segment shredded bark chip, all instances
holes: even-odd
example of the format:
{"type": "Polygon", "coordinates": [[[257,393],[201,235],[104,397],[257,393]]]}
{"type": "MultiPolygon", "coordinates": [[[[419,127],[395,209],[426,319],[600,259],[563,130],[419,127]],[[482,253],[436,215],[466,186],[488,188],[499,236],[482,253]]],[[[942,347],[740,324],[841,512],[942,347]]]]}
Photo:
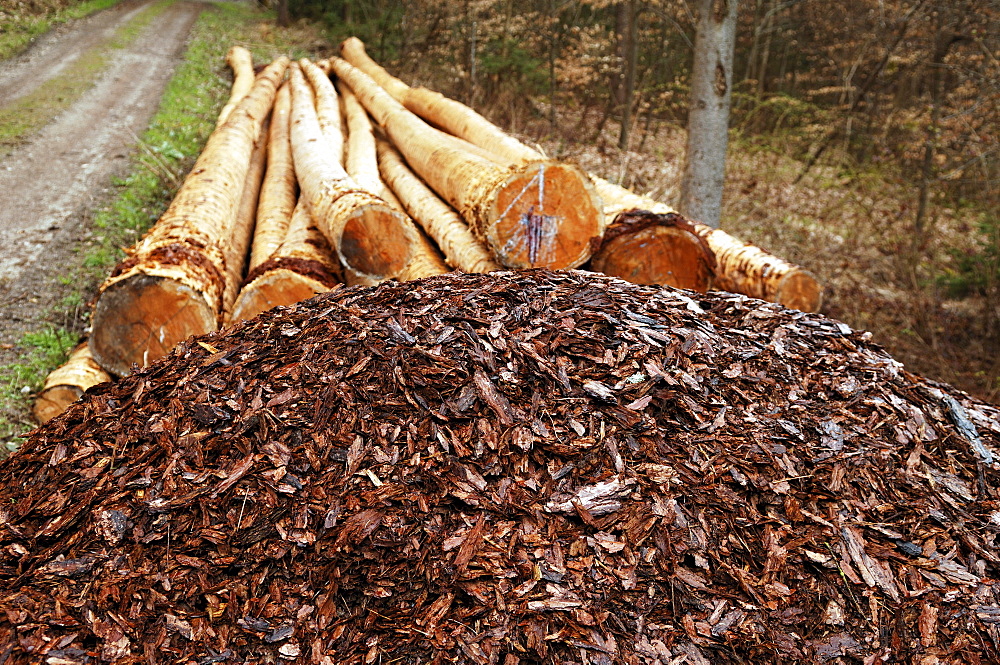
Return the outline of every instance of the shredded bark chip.
{"type": "Polygon", "coordinates": [[[40,428],[0,469],[0,663],[467,663],[483,664],[1000,662],[1000,590],[997,585],[999,411],[946,386],[912,375],[863,334],[824,317],[726,293],[702,294],[642,286],[583,272],[526,271],[444,276],[371,288],[344,288],[183,344],[164,359],[117,382],[92,389],[63,415],[40,428]]]}

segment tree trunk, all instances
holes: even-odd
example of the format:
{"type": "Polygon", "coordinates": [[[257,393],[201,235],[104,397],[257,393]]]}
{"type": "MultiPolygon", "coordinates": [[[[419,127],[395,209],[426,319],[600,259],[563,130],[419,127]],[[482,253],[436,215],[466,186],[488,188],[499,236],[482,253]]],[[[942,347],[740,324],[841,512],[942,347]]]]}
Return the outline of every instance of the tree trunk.
{"type": "Polygon", "coordinates": [[[42,389],[37,396],[33,409],[33,413],[38,423],[42,424],[59,415],[71,404],[77,400],[88,388],[113,379],[96,363],[91,354],[88,346],[85,341],[71,353],[66,363],[49,374],[42,389]]]}
{"type": "Polygon", "coordinates": [[[439,198],[418,176],[411,171],[397,150],[386,141],[378,141],[377,146],[380,172],[409,214],[434,240],[443,252],[449,264],[465,272],[488,272],[501,269],[482,242],[474,236],[468,226],[456,211],[439,198]]]}
{"type": "Polygon", "coordinates": [[[698,17],[691,84],[686,161],[681,187],[681,212],[687,217],[699,220],[713,228],[719,225],[724,178],[732,79],[732,68],[738,0],[697,0],[698,17]]]}
{"type": "Polygon", "coordinates": [[[355,92],[417,172],[464,216],[473,232],[487,244],[501,264],[511,267],[575,267],[586,261],[603,224],[599,198],[585,175],[576,167],[547,160],[537,152],[520,143],[465,105],[423,88],[410,88],[368,58],[360,41],[352,38],[342,45],[342,52],[374,75],[390,91],[388,95],[363,74],[341,60],[337,75],[350,75],[368,90],[366,95],[355,92]],[[458,137],[490,151],[492,160],[462,149],[452,137],[427,125],[400,106],[400,98],[409,110],[458,137]],[[507,167],[498,169],[495,160],[507,167]]]}
{"type": "Polygon", "coordinates": [[[314,224],[304,202],[300,201],[295,207],[285,238],[269,259],[252,270],[233,308],[232,323],[252,318],[260,313],[278,306],[288,306],[329,290],[339,282],[336,276],[339,271],[339,266],[325,237],[314,224]]]}
{"type": "Polygon", "coordinates": [[[296,203],[298,189],[291,154],[289,126],[291,99],[289,86],[286,82],[278,90],[272,115],[268,145],[267,167],[258,202],[257,217],[249,266],[250,271],[268,260],[284,240],[296,203]]]}
{"type": "Polygon", "coordinates": [[[260,74],[249,94],[238,104],[224,124],[215,130],[167,211],[102,286],[94,309],[91,351],[100,365],[113,374],[126,375],[134,364],[145,365],[168,352],[175,344],[193,334],[200,334],[216,329],[220,323],[226,279],[226,247],[233,235],[233,223],[254,148],[289,60],[280,57],[260,74]]]}
{"type": "Polygon", "coordinates": [[[638,53],[638,43],[637,10],[635,0],[628,0],[620,5],[619,14],[623,23],[619,36],[620,43],[619,47],[623,57],[624,76],[621,100],[620,130],[618,146],[622,151],[628,148],[635,98],[636,76],[638,53]]]}
{"type": "Polygon", "coordinates": [[[288,6],[288,0],[277,0],[277,25],[280,27],[288,27],[290,24],[290,18],[288,6]]]}
{"type": "Polygon", "coordinates": [[[290,81],[292,93],[291,142],[296,174],[303,197],[317,226],[325,235],[344,266],[374,283],[397,276],[410,260],[416,238],[409,220],[378,197],[362,188],[352,180],[326,142],[318,120],[312,92],[299,67],[293,67],[290,81]]]}
{"type": "MultiPolygon", "coordinates": [[[[715,275],[713,288],[733,292],[782,304],[787,307],[809,312],[819,311],[822,301],[822,287],[813,275],[800,267],[772,255],[759,248],[741,241],[718,229],[714,229],[694,221],[694,230],[707,244],[715,257],[715,275]]],[[[620,211],[638,209],[665,215],[675,213],[670,206],[637,194],[594,176],[595,184],[606,204],[606,215],[617,215],[620,211]]]]}

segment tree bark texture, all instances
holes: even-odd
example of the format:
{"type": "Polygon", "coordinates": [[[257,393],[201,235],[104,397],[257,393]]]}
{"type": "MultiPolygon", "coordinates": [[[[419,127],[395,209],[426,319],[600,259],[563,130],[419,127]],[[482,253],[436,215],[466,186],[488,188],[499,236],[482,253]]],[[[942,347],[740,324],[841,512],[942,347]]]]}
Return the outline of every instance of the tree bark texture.
{"type": "Polygon", "coordinates": [[[738,0],[699,0],[695,3],[698,16],[694,60],[691,81],[691,97],[689,109],[687,146],[684,174],[682,179],[680,209],[685,216],[715,228],[719,226],[724,178],[732,79],[732,69],[738,0]]]}

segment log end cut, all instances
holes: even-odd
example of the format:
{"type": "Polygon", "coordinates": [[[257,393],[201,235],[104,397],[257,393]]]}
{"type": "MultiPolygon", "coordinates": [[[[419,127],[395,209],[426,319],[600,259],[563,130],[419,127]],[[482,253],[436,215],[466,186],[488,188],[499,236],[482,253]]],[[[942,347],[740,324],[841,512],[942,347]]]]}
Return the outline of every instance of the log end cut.
{"type": "Polygon", "coordinates": [[[801,269],[796,269],[789,272],[781,281],[777,289],[775,300],[786,307],[806,312],[818,312],[822,304],[823,289],[818,280],[808,271],[801,269]]]}
{"type": "Polygon", "coordinates": [[[541,161],[518,166],[513,174],[501,183],[486,214],[486,225],[480,231],[502,265],[513,268],[539,268],[561,269],[578,267],[588,260],[600,237],[603,225],[603,215],[600,200],[591,182],[578,168],[565,164],[541,161]]]}
{"type": "Polygon", "coordinates": [[[66,363],[50,373],[46,379],[43,388],[37,397],[33,409],[33,413],[38,423],[42,424],[61,414],[68,406],[74,402],[89,388],[112,379],[94,360],[87,343],[83,343],[71,352],[66,363]]]}
{"type": "Polygon", "coordinates": [[[129,374],[133,364],[144,366],[168,353],[176,344],[191,336],[211,332],[217,328],[217,313],[206,301],[204,296],[194,289],[173,279],[139,273],[113,283],[102,292],[94,310],[90,347],[94,357],[101,366],[111,373],[120,376],[129,374]]]}
{"type": "Polygon", "coordinates": [[[317,294],[329,291],[330,287],[318,280],[285,268],[279,268],[263,274],[244,287],[233,309],[231,323],[251,319],[263,312],[279,306],[289,306],[312,297],[317,294]]]}
{"type": "Polygon", "coordinates": [[[33,412],[36,422],[43,424],[63,413],[69,405],[76,401],[84,393],[78,386],[59,385],[44,390],[37,397],[33,407],[33,412]]]}
{"type": "Polygon", "coordinates": [[[343,264],[357,273],[378,280],[398,276],[410,261],[417,238],[411,224],[406,216],[384,203],[372,203],[355,208],[349,215],[343,226],[337,246],[339,256],[343,264]]]}
{"type": "Polygon", "coordinates": [[[618,221],[610,227],[604,241],[591,259],[591,269],[638,284],[653,285],[664,285],[706,293],[712,286],[714,271],[714,260],[704,241],[690,228],[688,223],[671,224],[669,218],[680,218],[676,215],[659,215],[637,211],[637,221],[649,219],[651,223],[634,225],[632,230],[618,221]],[[621,227],[623,232],[615,233],[621,227]]]}

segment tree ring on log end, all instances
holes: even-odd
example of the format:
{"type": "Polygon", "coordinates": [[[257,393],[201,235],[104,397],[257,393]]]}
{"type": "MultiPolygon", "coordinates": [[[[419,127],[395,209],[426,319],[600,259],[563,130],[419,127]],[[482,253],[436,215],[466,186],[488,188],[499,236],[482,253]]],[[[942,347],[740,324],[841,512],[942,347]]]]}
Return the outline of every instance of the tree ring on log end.
{"type": "MultiPolygon", "coordinates": [[[[684,226],[661,224],[650,224],[630,232],[616,234],[608,233],[599,250],[594,254],[590,266],[592,270],[639,284],[654,284],[705,292],[712,288],[714,273],[711,254],[704,242],[694,231],[684,226]]],[[[647,217],[658,219],[666,216],[643,213],[647,217]]]]}
{"type": "Polygon", "coordinates": [[[776,301],[788,308],[795,309],[805,312],[817,312],[822,304],[822,288],[816,278],[806,270],[798,269],[789,272],[781,281],[775,295],[776,301]]]}
{"type": "Polygon", "coordinates": [[[133,363],[144,366],[165,355],[177,344],[190,336],[211,332],[217,328],[217,313],[197,290],[173,279],[140,273],[114,283],[102,293],[96,305],[92,321],[93,329],[90,345],[93,356],[106,371],[121,376],[129,374],[133,363]]]}
{"type": "Polygon", "coordinates": [[[560,269],[578,267],[587,261],[595,245],[592,240],[600,237],[603,223],[602,206],[591,182],[579,169],[567,164],[542,161],[527,164],[519,168],[498,187],[487,212],[485,227],[482,231],[486,241],[502,265],[513,268],[543,268],[560,269]]]}
{"type": "Polygon", "coordinates": [[[377,280],[394,277],[402,271],[410,260],[417,238],[406,218],[399,212],[384,204],[364,205],[353,211],[343,225],[339,241],[335,243],[340,258],[344,265],[357,272],[377,280]]]}

